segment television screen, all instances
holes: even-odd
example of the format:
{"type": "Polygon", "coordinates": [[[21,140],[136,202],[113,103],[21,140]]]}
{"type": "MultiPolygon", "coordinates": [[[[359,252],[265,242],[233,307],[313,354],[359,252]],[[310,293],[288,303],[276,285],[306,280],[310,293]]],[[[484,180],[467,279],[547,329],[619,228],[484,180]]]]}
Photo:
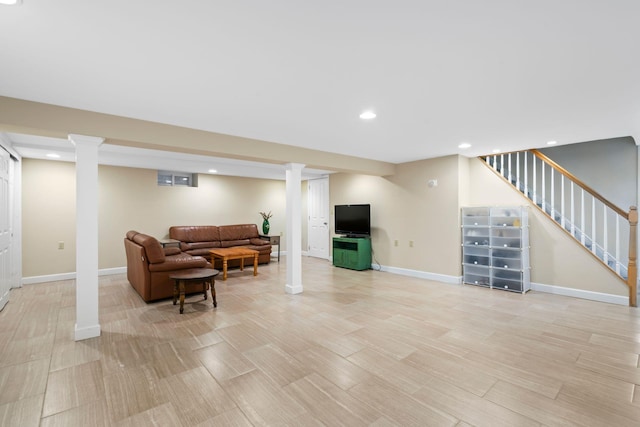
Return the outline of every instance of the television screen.
{"type": "Polygon", "coordinates": [[[355,205],[336,205],[334,217],[335,221],[335,233],[337,234],[351,236],[370,236],[370,204],[357,204],[355,205]]]}

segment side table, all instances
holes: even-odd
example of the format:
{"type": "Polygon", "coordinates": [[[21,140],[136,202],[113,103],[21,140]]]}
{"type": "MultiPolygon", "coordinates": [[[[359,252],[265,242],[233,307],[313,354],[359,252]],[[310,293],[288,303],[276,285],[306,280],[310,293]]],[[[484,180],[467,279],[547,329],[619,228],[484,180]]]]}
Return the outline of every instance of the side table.
{"type": "Polygon", "coordinates": [[[175,246],[179,248],[181,243],[180,240],[172,239],[158,239],[159,243],[161,244],[163,248],[169,246],[175,246]]]}
{"type": "Polygon", "coordinates": [[[207,300],[207,285],[210,286],[213,303],[213,307],[217,307],[214,277],[220,274],[218,270],[207,268],[193,268],[174,273],[169,276],[169,278],[175,280],[173,300],[173,304],[175,306],[179,295],[180,303],[180,314],[182,314],[184,309],[185,287],[186,283],[202,283],[203,289],[204,299],[207,300]]]}
{"type": "Polygon", "coordinates": [[[280,235],[265,235],[259,234],[259,238],[263,240],[269,241],[272,246],[277,244],[278,248],[277,257],[279,263],[280,257],[280,235]]]}

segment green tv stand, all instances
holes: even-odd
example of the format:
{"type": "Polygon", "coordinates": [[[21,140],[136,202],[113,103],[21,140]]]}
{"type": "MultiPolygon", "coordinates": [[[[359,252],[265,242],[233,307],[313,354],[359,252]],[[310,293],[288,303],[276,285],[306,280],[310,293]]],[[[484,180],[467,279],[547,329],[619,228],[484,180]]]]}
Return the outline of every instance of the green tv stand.
{"type": "Polygon", "coordinates": [[[371,240],[366,238],[335,237],[333,240],[333,264],[334,266],[357,270],[365,270],[371,268],[371,240]]]}

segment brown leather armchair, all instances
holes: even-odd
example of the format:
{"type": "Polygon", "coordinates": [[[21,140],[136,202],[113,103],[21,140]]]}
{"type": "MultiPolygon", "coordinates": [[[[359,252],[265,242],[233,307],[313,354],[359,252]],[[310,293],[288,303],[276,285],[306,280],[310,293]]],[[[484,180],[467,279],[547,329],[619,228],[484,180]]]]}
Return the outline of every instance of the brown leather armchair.
{"type": "MultiPolygon", "coordinates": [[[[140,295],[145,302],[166,298],[173,297],[173,280],[168,278],[174,272],[186,269],[195,268],[211,267],[207,260],[199,256],[194,256],[184,253],[179,248],[163,248],[156,238],[131,230],[126,235],[124,242],[127,259],[127,277],[131,285],[140,295]]],[[[186,293],[202,292],[202,287],[199,283],[192,285],[187,285],[186,293]]]]}

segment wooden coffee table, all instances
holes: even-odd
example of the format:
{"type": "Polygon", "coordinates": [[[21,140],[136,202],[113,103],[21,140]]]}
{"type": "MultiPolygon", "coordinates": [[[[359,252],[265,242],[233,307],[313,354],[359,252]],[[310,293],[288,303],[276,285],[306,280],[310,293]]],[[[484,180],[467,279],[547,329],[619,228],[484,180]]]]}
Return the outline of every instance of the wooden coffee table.
{"type": "Polygon", "coordinates": [[[204,299],[207,300],[207,283],[210,287],[214,307],[217,307],[214,277],[218,275],[220,271],[209,268],[192,268],[170,274],[169,278],[175,280],[174,289],[173,304],[175,306],[179,295],[180,303],[180,312],[182,315],[184,309],[185,287],[186,283],[192,282],[197,283],[202,283],[203,287],[204,299]]]}
{"type": "Polygon", "coordinates": [[[255,250],[244,248],[221,248],[210,250],[213,265],[215,258],[222,259],[223,267],[222,269],[223,273],[223,280],[227,280],[227,274],[228,260],[236,259],[240,259],[240,270],[244,270],[244,259],[253,257],[253,266],[254,268],[253,275],[257,277],[258,259],[259,252],[255,250]]]}

